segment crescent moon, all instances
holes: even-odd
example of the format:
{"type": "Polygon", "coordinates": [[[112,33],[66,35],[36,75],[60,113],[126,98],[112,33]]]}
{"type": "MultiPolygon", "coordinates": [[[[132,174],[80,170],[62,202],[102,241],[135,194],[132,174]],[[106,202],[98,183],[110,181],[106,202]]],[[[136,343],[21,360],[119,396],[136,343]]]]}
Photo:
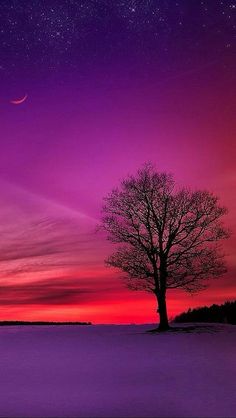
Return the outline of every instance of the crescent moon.
{"type": "Polygon", "coordinates": [[[20,99],[12,100],[9,102],[12,104],[18,105],[21,104],[27,99],[28,95],[26,93],[24,97],[20,99]]]}

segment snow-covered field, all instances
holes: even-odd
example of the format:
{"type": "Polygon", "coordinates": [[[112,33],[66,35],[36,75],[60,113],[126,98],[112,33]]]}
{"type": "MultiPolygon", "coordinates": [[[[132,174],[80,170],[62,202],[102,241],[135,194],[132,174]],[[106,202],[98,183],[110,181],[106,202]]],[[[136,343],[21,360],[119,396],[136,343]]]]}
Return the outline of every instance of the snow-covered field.
{"type": "Polygon", "coordinates": [[[11,417],[148,417],[156,416],[182,417],[236,417],[236,326],[224,325],[216,325],[210,330],[187,333],[170,332],[164,335],[157,335],[144,333],[150,326],[9,326],[0,328],[0,416],[11,417]]]}

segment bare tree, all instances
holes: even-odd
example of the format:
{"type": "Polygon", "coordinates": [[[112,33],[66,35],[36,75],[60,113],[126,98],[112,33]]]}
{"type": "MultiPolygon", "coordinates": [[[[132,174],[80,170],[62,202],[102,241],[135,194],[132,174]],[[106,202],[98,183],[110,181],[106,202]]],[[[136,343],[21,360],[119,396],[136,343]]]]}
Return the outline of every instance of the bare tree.
{"type": "Polygon", "coordinates": [[[157,299],[159,318],[159,330],[165,330],[169,328],[166,301],[166,290],[173,288],[182,288],[190,292],[204,288],[206,279],[222,275],[226,269],[219,241],[228,237],[229,233],[224,227],[220,218],[226,213],[226,209],[218,205],[218,198],[207,191],[192,191],[186,188],[178,189],[173,178],[170,174],[156,172],[154,167],[150,164],[146,164],[135,176],[130,176],[121,182],[120,187],[115,189],[104,199],[105,203],[102,210],[102,227],[107,233],[108,239],[114,243],[119,244],[116,252],[107,259],[107,264],[122,270],[126,273],[128,288],[135,290],[144,290],[154,293],[157,299]]]}

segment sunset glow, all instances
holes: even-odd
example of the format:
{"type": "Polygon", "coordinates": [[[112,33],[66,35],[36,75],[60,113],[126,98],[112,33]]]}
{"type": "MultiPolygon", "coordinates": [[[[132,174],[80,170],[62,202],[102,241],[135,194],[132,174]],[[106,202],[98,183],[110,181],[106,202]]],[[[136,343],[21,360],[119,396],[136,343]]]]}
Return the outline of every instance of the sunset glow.
{"type": "Polygon", "coordinates": [[[190,7],[187,0],[175,2],[143,1],[137,2],[81,1],[83,12],[75,13],[71,2],[65,1],[55,8],[50,0],[45,8],[42,2],[24,2],[27,7],[10,8],[12,1],[3,1],[2,9],[4,33],[0,34],[3,44],[1,51],[1,113],[0,187],[1,191],[0,222],[0,276],[0,320],[61,320],[90,321],[94,323],[144,323],[156,321],[156,302],[152,295],[142,292],[132,292],[126,288],[121,273],[104,265],[104,260],[113,250],[101,232],[97,232],[103,197],[127,175],[134,172],[146,161],[152,161],[158,170],[173,173],[178,185],[211,190],[229,210],[224,222],[232,231],[231,237],[224,245],[229,272],[223,277],[211,282],[207,290],[194,295],[172,290],[168,294],[168,306],[170,318],[187,308],[234,300],[236,291],[236,237],[235,163],[236,159],[235,134],[235,90],[236,80],[234,35],[235,27],[235,9],[226,1],[204,1],[190,7]],[[16,107],[10,103],[13,97],[25,99],[16,107]],[[9,12],[17,28],[15,32],[9,19],[9,12]],[[53,23],[50,27],[44,15],[53,23]]]}

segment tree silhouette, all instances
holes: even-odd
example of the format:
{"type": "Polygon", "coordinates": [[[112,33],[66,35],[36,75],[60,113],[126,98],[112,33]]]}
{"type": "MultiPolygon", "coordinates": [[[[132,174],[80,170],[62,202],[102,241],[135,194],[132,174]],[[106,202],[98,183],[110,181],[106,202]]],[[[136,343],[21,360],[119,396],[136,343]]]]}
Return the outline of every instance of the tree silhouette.
{"type": "Polygon", "coordinates": [[[191,293],[205,287],[204,280],[222,275],[226,270],[224,260],[219,241],[230,236],[221,221],[221,217],[226,213],[226,209],[218,205],[218,198],[207,191],[192,191],[186,188],[177,188],[172,175],[165,173],[156,172],[152,164],[146,164],[133,176],[129,176],[121,182],[120,187],[112,190],[110,194],[104,199],[104,205],[102,211],[102,227],[106,232],[109,240],[118,245],[117,251],[106,260],[107,264],[122,270],[126,273],[127,284],[130,289],[152,291],[157,299],[159,318],[159,330],[167,330],[169,326],[166,303],[166,290],[173,288],[182,288],[191,293]]]}
{"type": "Polygon", "coordinates": [[[186,312],[181,313],[175,317],[175,322],[218,322],[223,323],[236,324],[236,301],[228,301],[223,304],[219,305],[214,304],[208,307],[206,306],[193,309],[190,309],[186,312]]]}

